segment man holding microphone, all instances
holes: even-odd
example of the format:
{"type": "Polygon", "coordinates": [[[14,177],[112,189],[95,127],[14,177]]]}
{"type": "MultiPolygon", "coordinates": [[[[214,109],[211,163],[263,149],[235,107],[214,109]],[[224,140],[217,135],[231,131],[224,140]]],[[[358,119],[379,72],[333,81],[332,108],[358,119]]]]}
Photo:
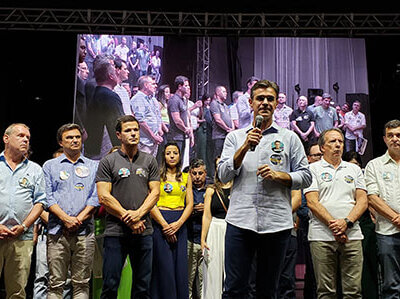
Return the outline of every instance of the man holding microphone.
{"type": "Polygon", "coordinates": [[[290,232],[293,227],[291,200],[291,190],[303,189],[311,184],[311,175],[304,149],[298,136],[292,131],[279,127],[273,120],[273,114],[277,104],[277,97],[279,93],[279,86],[274,82],[266,80],[260,80],[252,87],[249,102],[254,112],[253,122],[247,127],[232,132],[227,135],[218,169],[219,178],[224,183],[234,179],[228,213],[226,219],[227,223],[225,257],[225,267],[226,277],[223,298],[249,298],[249,277],[253,258],[257,255],[256,272],[256,288],[257,298],[275,298],[285,255],[290,236],[290,232]]]}

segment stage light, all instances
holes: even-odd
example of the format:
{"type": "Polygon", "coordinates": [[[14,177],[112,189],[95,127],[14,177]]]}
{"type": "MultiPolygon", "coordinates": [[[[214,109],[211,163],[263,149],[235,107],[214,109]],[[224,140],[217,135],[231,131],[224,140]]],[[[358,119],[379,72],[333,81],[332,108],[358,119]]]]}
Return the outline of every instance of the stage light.
{"type": "Polygon", "coordinates": [[[333,84],[333,90],[337,93],[339,89],[339,87],[338,82],[337,82],[333,84]]]}
{"type": "Polygon", "coordinates": [[[294,88],[298,95],[300,94],[301,89],[299,85],[300,84],[296,84],[294,87],[294,88]]]}

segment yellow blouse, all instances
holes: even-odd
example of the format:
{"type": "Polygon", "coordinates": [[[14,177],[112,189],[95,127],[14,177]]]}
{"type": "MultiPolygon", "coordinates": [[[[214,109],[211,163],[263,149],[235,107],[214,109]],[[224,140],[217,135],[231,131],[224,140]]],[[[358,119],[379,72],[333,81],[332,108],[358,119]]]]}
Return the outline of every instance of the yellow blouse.
{"type": "Polygon", "coordinates": [[[182,173],[182,181],[178,182],[160,181],[160,196],[156,206],[160,207],[164,207],[172,209],[185,206],[186,189],[188,177],[188,173],[182,173]]]}

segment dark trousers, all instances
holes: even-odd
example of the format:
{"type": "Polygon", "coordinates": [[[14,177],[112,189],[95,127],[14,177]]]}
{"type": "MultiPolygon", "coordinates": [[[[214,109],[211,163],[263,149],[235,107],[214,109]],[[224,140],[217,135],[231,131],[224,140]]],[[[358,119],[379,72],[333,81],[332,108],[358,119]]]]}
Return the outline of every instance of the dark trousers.
{"type": "MultiPolygon", "coordinates": [[[[153,272],[151,286],[151,299],[167,299],[171,298],[178,299],[188,299],[189,294],[188,277],[187,237],[187,231],[186,224],[183,224],[176,234],[177,242],[173,243],[169,243],[164,236],[161,226],[157,223],[154,222],[153,244],[154,248],[153,265],[153,272]]],[[[160,210],[161,213],[165,220],[169,223],[177,221],[181,216],[183,211],[160,210]]]]}
{"type": "Polygon", "coordinates": [[[317,299],[316,289],[317,291],[315,276],[314,271],[308,238],[308,229],[309,225],[308,221],[308,217],[306,218],[301,218],[297,232],[297,237],[299,242],[299,246],[300,246],[304,253],[305,270],[304,283],[304,288],[303,295],[305,299],[317,299]]]}
{"type": "Polygon", "coordinates": [[[223,299],[232,298],[238,299],[241,298],[246,299],[251,297],[250,293],[249,278],[251,271],[251,267],[254,256],[257,254],[256,275],[256,298],[264,298],[273,299],[277,298],[277,294],[279,279],[282,269],[290,237],[290,229],[275,233],[259,234],[249,230],[239,228],[228,223],[225,238],[225,270],[226,274],[225,285],[225,289],[223,295],[223,299]]]}
{"type": "Polygon", "coordinates": [[[296,287],[296,279],[295,270],[297,254],[297,238],[291,234],[289,245],[286,254],[283,268],[280,276],[278,292],[278,297],[282,299],[296,299],[295,289],[296,287]]]}
{"type": "Polygon", "coordinates": [[[220,157],[222,152],[225,139],[213,139],[214,145],[214,153],[213,158],[214,156],[214,162],[217,157],[220,157]]]}
{"type": "Polygon", "coordinates": [[[104,244],[103,269],[103,286],[101,295],[101,299],[113,299],[117,298],[118,289],[122,270],[127,256],[129,255],[131,266],[132,264],[132,290],[131,297],[137,299],[150,298],[150,287],[152,267],[153,245],[152,235],[143,236],[141,235],[133,235],[128,237],[104,237],[104,244]]]}
{"type": "Polygon", "coordinates": [[[392,235],[384,235],[377,233],[376,235],[378,247],[378,255],[382,270],[383,279],[383,283],[382,298],[388,299],[389,298],[399,298],[400,290],[400,232],[392,235]]]}

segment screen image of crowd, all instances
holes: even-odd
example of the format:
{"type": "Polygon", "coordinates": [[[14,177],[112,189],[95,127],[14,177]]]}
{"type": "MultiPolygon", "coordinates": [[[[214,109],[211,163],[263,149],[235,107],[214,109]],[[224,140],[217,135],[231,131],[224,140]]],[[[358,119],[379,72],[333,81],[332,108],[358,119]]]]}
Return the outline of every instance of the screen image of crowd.
{"type": "Polygon", "coordinates": [[[2,268],[7,296],[25,297],[34,238],[36,245],[33,298],[197,298],[307,298],[381,298],[400,291],[400,280],[391,274],[400,272],[400,268],[391,261],[398,260],[396,235],[400,226],[399,208],[390,202],[396,195],[387,190],[388,186],[396,186],[400,147],[400,121],[392,120],[385,125],[384,136],[388,151],[384,156],[371,160],[364,169],[361,160],[366,143],[363,132],[367,125],[360,101],[336,105],[329,93],[321,93],[311,100],[299,94],[294,108],[287,105],[287,96],[276,83],[252,76],[246,81],[246,89],[229,95],[226,86],[218,85],[213,92],[192,100],[190,79],[184,75],[176,76],[173,86],[161,83],[161,45],[150,50],[149,44],[127,37],[84,35],[79,39],[79,46],[74,123],[61,126],[56,135],[61,150],[41,167],[27,159],[30,129],[22,124],[11,125],[4,134],[5,150],[0,157],[0,173],[6,178],[1,183],[11,182],[9,168],[16,172],[22,164],[20,179],[3,194],[19,188],[30,191],[18,196],[22,204],[0,215],[2,268]],[[298,251],[304,255],[305,271],[303,293],[296,292],[296,264],[298,251]],[[6,248],[20,247],[23,241],[25,259],[12,265],[22,268],[16,273],[6,265],[8,260],[16,260],[17,253],[6,253],[6,248]],[[390,169],[382,167],[389,160],[390,169]]]}

